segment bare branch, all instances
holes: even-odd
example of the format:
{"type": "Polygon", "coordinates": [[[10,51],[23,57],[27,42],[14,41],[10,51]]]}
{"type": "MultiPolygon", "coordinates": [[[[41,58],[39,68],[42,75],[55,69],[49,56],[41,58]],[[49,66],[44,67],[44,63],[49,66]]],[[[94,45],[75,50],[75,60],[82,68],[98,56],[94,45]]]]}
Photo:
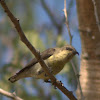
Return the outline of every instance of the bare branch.
{"type": "Polygon", "coordinates": [[[46,3],[45,0],[41,0],[41,3],[43,7],[49,16],[53,24],[57,29],[58,30],[58,34],[61,34],[62,33],[63,21],[64,23],[63,19],[60,23],[56,22],[59,20],[57,20],[52,12],[46,3]]]}
{"type": "Polygon", "coordinates": [[[79,78],[80,76],[76,69],[74,64],[72,60],[70,61],[74,71],[78,84],[80,92],[81,98],[81,100],[84,100],[85,99],[83,94],[80,82],[79,78]]]}
{"type": "Polygon", "coordinates": [[[19,23],[19,20],[16,18],[14,16],[10,11],[7,6],[5,2],[3,1],[5,0],[0,0],[0,2],[5,12],[5,14],[6,12],[8,16],[14,25],[20,37],[22,42],[26,45],[35,56],[36,58],[37,59],[44,70],[50,78],[53,85],[54,85],[58,88],[71,100],[77,100],[76,97],[71,93],[73,92],[68,91],[62,84],[61,86],[61,82],[57,81],[55,77],[51,74],[47,66],[44,62],[40,55],[40,54],[32,45],[27,39],[25,35],[24,34],[23,29],[22,31],[21,27],[19,23]]]}
{"type": "MultiPolygon", "coordinates": [[[[72,38],[73,38],[71,34],[69,26],[67,13],[66,6],[66,0],[64,0],[64,11],[66,22],[66,24],[70,38],[70,43],[72,46],[72,38]]],[[[78,73],[77,72],[72,60],[70,61],[74,71],[78,84],[80,91],[81,96],[81,100],[84,100],[83,92],[82,91],[80,82],[78,73]]]]}
{"type": "Polygon", "coordinates": [[[5,96],[14,100],[24,100],[19,97],[15,95],[17,94],[11,93],[10,93],[0,88],[0,94],[4,95],[5,96]]]}
{"type": "Polygon", "coordinates": [[[64,0],[64,11],[63,9],[65,16],[66,22],[65,23],[67,27],[69,36],[70,38],[70,44],[72,44],[72,40],[73,36],[71,34],[69,26],[67,13],[66,6],[66,0],[64,0]]]}
{"type": "Polygon", "coordinates": [[[96,21],[99,31],[100,33],[100,22],[98,16],[97,10],[96,1],[94,0],[92,0],[94,6],[94,10],[96,21]]]}
{"type": "Polygon", "coordinates": [[[58,23],[57,23],[55,18],[49,7],[47,6],[44,0],[41,0],[41,3],[43,7],[46,11],[53,23],[56,27],[58,27],[58,23]]]}

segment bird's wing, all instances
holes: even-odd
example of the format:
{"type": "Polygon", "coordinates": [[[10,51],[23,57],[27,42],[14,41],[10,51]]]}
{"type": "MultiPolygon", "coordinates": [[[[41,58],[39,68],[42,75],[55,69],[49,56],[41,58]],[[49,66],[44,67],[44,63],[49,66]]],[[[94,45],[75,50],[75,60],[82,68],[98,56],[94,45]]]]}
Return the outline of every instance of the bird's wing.
{"type": "MultiPolygon", "coordinates": [[[[41,53],[41,56],[43,60],[47,59],[48,58],[54,54],[56,48],[50,48],[46,50],[41,53]]],[[[37,59],[35,58],[33,59],[31,59],[33,60],[29,63],[22,69],[16,74],[18,74],[26,70],[27,69],[31,68],[31,67],[37,63],[38,63],[37,59]]]]}

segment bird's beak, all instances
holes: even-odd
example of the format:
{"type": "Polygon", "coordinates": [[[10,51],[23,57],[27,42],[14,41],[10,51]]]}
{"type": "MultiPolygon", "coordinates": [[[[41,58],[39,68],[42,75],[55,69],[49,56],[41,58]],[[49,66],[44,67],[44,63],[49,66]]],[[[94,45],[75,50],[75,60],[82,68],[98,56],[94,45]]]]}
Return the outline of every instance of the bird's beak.
{"type": "Polygon", "coordinates": [[[76,54],[78,54],[79,56],[79,54],[76,50],[76,54]]]}
{"type": "Polygon", "coordinates": [[[80,54],[76,51],[74,51],[74,54],[78,54],[78,55],[80,54]]]}

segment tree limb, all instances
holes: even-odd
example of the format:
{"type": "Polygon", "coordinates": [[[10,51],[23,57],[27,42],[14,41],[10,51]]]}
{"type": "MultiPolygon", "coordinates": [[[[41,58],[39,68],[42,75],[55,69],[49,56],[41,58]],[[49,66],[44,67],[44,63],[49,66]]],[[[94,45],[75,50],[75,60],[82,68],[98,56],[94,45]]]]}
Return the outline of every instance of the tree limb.
{"type": "Polygon", "coordinates": [[[19,97],[15,95],[17,94],[11,93],[10,93],[0,88],[0,94],[1,94],[8,97],[9,98],[13,99],[14,100],[24,100],[19,97]]]}

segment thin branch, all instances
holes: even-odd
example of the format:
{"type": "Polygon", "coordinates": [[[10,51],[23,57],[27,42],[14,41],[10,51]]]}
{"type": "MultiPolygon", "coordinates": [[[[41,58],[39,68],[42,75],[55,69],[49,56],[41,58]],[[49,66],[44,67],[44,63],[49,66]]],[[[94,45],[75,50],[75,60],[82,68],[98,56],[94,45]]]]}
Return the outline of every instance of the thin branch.
{"type": "Polygon", "coordinates": [[[98,17],[97,8],[96,1],[94,0],[92,0],[94,7],[94,12],[96,20],[96,22],[100,33],[100,21],[98,17]]]}
{"type": "Polygon", "coordinates": [[[59,81],[57,81],[57,80],[50,72],[47,66],[44,62],[43,59],[42,59],[40,54],[39,51],[37,51],[27,39],[25,35],[24,34],[23,29],[22,31],[21,27],[19,23],[19,20],[16,18],[14,16],[10,11],[7,6],[5,2],[3,1],[5,0],[0,0],[0,2],[5,12],[5,14],[6,12],[8,16],[14,25],[20,37],[22,42],[27,46],[34,55],[42,67],[46,74],[50,77],[52,84],[58,88],[71,100],[77,100],[75,96],[62,85],[61,86],[61,82],[59,81]]]}
{"type": "Polygon", "coordinates": [[[44,0],[41,0],[41,3],[43,7],[52,21],[55,26],[58,27],[58,23],[57,23],[55,18],[49,7],[47,6],[44,0]]]}
{"type": "Polygon", "coordinates": [[[24,100],[19,97],[15,95],[17,94],[11,93],[10,93],[0,88],[0,94],[4,95],[5,96],[14,100],[24,100]]]}
{"type": "Polygon", "coordinates": [[[62,32],[63,23],[64,21],[62,19],[61,23],[56,22],[58,21],[57,18],[56,19],[54,15],[46,3],[45,0],[41,0],[41,3],[44,9],[47,13],[51,20],[53,24],[57,29],[58,30],[58,34],[61,34],[62,32]]]}
{"type": "Polygon", "coordinates": [[[80,82],[79,78],[80,76],[76,69],[74,64],[72,60],[70,61],[74,71],[78,84],[80,92],[81,98],[81,100],[84,100],[85,99],[83,94],[80,82]]]}
{"type": "Polygon", "coordinates": [[[70,44],[72,44],[72,40],[73,36],[71,34],[69,26],[67,13],[66,4],[66,0],[64,0],[64,11],[63,9],[66,21],[65,23],[67,27],[69,36],[70,38],[70,44]]]}
{"type": "MultiPolygon", "coordinates": [[[[70,61],[74,71],[78,84],[80,91],[81,96],[81,100],[84,100],[84,98],[81,86],[79,78],[79,74],[77,72],[72,60],[70,61]]],[[[64,0],[64,11],[66,22],[66,24],[70,38],[70,43],[72,46],[72,38],[73,38],[71,34],[69,26],[67,13],[66,4],[66,0],[64,0]]]]}

